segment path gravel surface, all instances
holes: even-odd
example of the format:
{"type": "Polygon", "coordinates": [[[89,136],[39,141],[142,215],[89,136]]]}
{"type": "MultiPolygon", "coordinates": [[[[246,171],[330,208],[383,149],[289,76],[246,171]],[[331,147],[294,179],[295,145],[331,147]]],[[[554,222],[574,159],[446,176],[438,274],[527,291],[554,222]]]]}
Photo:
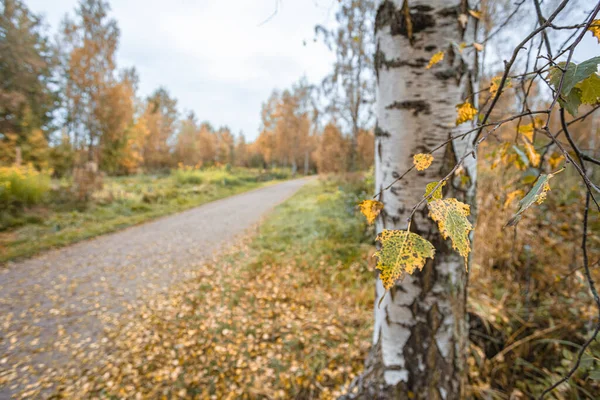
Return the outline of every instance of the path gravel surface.
{"type": "Polygon", "coordinates": [[[307,178],[284,182],[210,203],[187,211],[115,233],[46,253],[34,258],[0,267],[0,400],[15,397],[37,397],[49,392],[61,378],[52,372],[74,362],[80,350],[100,354],[106,328],[118,322],[122,314],[135,312],[137,303],[146,301],[179,281],[193,277],[214,254],[235,242],[236,237],[258,222],[272,208],[289,197],[311,179],[307,178]]]}

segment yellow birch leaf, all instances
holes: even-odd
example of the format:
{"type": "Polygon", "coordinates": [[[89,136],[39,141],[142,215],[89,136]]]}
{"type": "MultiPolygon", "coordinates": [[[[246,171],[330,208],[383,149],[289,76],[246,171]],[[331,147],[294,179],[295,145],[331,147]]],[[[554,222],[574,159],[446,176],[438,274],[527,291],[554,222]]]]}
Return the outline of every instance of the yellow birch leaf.
{"type": "Polygon", "coordinates": [[[433,155],[428,154],[424,154],[420,153],[413,156],[413,162],[415,166],[418,171],[422,171],[428,168],[431,164],[434,159],[433,155]]]}
{"type": "Polygon", "coordinates": [[[469,232],[474,229],[467,218],[470,214],[470,209],[469,205],[463,203],[454,198],[433,201],[428,204],[430,216],[438,225],[440,232],[444,239],[450,238],[452,242],[452,246],[465,260],[465,266],[467,266],[467,261],[470,250],[469,232]]]}
{"type": "Polygon", "coordinates": [[[524,125],[520,125],[517,132],[521,134],[531,142],[533,142],[533,139],[534,127],[532,123],[524,125]]]}
{"type": "Polygon", "coordinates": [[[588,29],[591,33],[592,31],[593,36],[597,38],[597,39],[600,44],[600,19],[597,19],[593,21],[591,25],[588,29]]]}
{"type": "Polygon", "coordinates": [[[528,139],[524,139],[524,144],[526,152],[527,158],[529,159],[530,163],[533,167],[538,167],[540,163],[541,159],[541,155],[536,151],[534,146],[533,145],[528,139]]]}
{"type": "Polygon", "coordinates": [[[482,18],[481,17],[481,12],[479,11],[473,10],[469,10],[469,14],[475,18],[478,19],[482,18]]]}
{"type": "Polygon", "coordinates": [[[374,254],[378,259],[376,268],[381,271],[380,275],[384,288],[388,290],[393,287],[396,281],[402,279],[406,273],[411,274],[417,269],[421,270],[425,264],[427,258],[433,258],[435,253],[435,248],[429,241],[414,233],[402,230],[383,230],[377,238],[381,245],[381,249],[374,254]]]}
{"type": "Polygon", "coordinates": [[[477,109],[473,107],[471,103],[469,101],[456,105],[457,110],[457,114],[456,123],[457,126],[463,123],[471,120],[475,117],[477,113],[477,109]]]}
{"type": "Polygon", "coordinates": [[[460,53],[462,53],[465,48],[467,47],[467,43],[465,42],[461,42],[458,47],[460,53]]]}
{"type": "Polygon", "coordinates": [[[426,69],[430,69],[432,66],[440,62],[444,59],[444,53],[443,51],[439,51],[433,55],[429,61],[429,63],[426,67],[426,69]]]}
{"type": "Polygon", "coordinates": [[[370,200],[365,200],[359,204],[360,210],[366,218],[368,223],[372,224],[380,213],[384,206],[381,202],[375,200],[369,199],[370,200]]]}
{"type": "Polygon", "coordinates": [[[477,51],[483,51],[483,47],[484,48],[482,44],[475,42],[474,41],[473,46],[477,51]]]}

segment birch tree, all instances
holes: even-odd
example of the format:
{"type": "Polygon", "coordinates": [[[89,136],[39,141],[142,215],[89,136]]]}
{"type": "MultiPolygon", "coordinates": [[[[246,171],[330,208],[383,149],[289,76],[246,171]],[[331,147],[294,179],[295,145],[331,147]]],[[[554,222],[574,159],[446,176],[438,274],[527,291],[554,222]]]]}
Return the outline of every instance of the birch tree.
{"type": "MultiPolygon", "coordinates": [[[[475,42],[476,19],[469,15],[469,2],[387,0],[379,3],[375,23],[377,92],[376,105],[375,154],[377,199],[385,206],[377,223],[377,231],[402,230],[407,235],[400,241],[404,246],[414,232],[435,246],[435,259],[428,258],[423,268],[391,285],[385,270],[377,280],[373,345],[364,374],[357,383],[351,398],[384,398],[455,399],[462,397],[466,345],[467,341],[466,300],[467,275],[465,271],[465,261],[444,239],[424,206],[424,188],[431,183],[439,189],[444,178],[453,172],[443,192],[468,204],[474,204],[476,169],[468,134],[461,140],[451,140],[450,131],[456,132],[456,103],[473,102],[477,81],[477,50],[472,46],[458,44],[475,42]],[[417,165],[418,173],[407,180],[399,180],[404,171],[413,169],[413,155],[432,152],[439,143],[449,142],[445,154],[434,158],[430,167],[417,165]],[[445,52],[445,59],[437,64],[434,55],[445,52]],[[390,289],[387,296],[384,284],[390,289]],[[432,66],[427,69],[430,58],[432,66]]],[[[457,130],[467,130],[469,124],[462,124],[457,130]]]]}

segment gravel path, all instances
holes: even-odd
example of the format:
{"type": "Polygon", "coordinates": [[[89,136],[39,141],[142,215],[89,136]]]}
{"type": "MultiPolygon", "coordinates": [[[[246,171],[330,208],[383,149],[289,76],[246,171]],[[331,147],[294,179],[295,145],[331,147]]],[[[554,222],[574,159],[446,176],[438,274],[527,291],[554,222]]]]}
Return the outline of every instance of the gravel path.
{"type": "Polygon", "coordinates": [[[36,398],[55,386],[60,377],[52,375],[56,367],[66,365],[81,357],[85,347],[86,357],[93,357],[96,348],[100,352],[104,339],[104,329],[117,323],[121,314],[134,312],[137,302],[144,301],[183,279],[192,278],[215,252],[234,242],[234,238],[259,221],[266,212],[295,193],[308,179],[299,179],[259,189],[214,202],[168,217],[61,249],[51,251],[35,258],[0,268],[0,399],[7,399],[18,393],[36,398]]]}

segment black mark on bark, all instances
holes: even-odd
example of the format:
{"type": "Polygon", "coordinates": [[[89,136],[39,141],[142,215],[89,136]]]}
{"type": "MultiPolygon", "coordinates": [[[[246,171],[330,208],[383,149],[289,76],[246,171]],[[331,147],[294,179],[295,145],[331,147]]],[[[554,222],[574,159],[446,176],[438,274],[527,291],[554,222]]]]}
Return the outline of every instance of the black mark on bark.
{"type": "MultiPolygon", "coordinates": [[[[378,9],[375,24],[375,32],[386,26],[391,26],[391,35],[400,35],[408,37],[408,31],[406,21],[401,9],[397,9],[391,1],[387,0],[382,3],[378,9]]],[[[412,31],[413,35],[426,29],[435,26],[435,17],[431,14],[433,8],[426,5],[421,5],[410,7],[410,18],[412,25],[412,31]]]]}
{"type": "Polygon", "coordinates": [[[399,102],[397,101],[387,106],[386,105],[386,109],[406,109],[413,110],[413,115],[417,116],[421,113],[427,115],[431,114],[431,108],[429,103],[423,100],[410,100],[406,101],[399,102]]]}
{"type": "Polygon", "coordinates": [[[384,130],[380,128],[378,124],[376,124],[374,132],[376,137],[389,137],[391,136],[389,132],[385,131],[384,130]]]}

